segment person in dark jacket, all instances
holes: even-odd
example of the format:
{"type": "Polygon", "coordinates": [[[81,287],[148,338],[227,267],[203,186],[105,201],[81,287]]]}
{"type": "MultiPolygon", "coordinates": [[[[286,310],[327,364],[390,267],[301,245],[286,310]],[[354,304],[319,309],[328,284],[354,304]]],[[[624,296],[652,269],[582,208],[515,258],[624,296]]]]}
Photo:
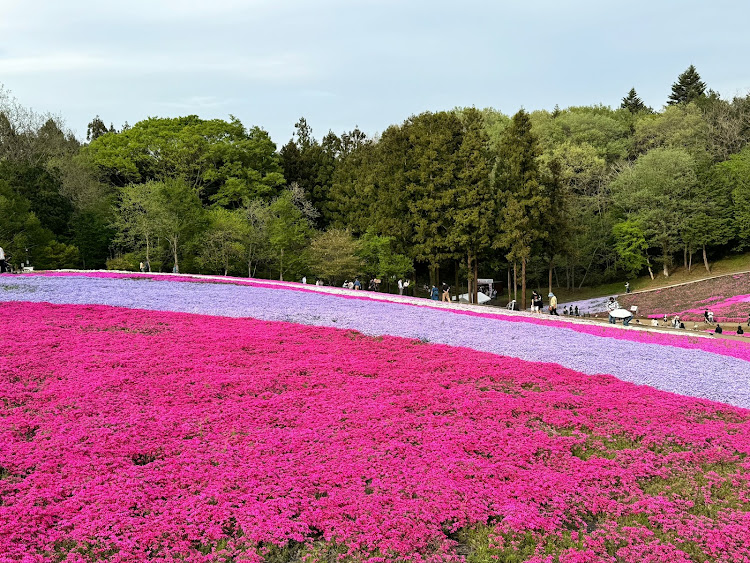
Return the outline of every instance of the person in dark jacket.
{"type": "Polygon", "coordinates": [[[744,333],[744,331],[741,325],[738,325],[736,334],[739,335],[743,335],[744,333]]]}
{"type": "Polygon", "coordinates": [[[717,323],[715,330],[715,334],[722,334],[723,330],[721,326],[717,323]]]}

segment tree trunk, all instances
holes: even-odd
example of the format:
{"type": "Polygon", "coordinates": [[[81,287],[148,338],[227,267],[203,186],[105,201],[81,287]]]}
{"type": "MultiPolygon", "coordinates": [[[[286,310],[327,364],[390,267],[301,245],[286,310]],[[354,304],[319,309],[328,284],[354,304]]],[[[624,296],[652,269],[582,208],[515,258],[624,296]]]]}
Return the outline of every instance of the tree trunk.
{"type": "Polygon", "coordinates": [[[173,243],[173,249],[174,265],[174,269],[176,273],[179,273],[179,271],[177,249],[178,240],[174,238],[173,243]]]}
{"type": "Polygon", "coordinates": [[[511,271],[509,266],[507,269],[507,282],[508,300],[510,303],[511,297],[511,271]]]}
{"type": "Polygon", "coordinates": [[[516,302],[516,304],[518,303],[517,294],[517,263],[518,262],[514,261],[513,266],[513,298],[516,302]]]}
{"type": "Polygon", "coordinates": [[[474,292],[474,302],[478,304],[478,260],[475,254],[473,259],[474,265],[474,288],[473,286],[474,292]]]}
{"type": "Polygon", "coordinates": [[[692,257],[693,255],[692,248],[689,253],[688,272],[691,272],[692,266],[692,257]]]}
{"type": "Polygon", "coordinates": [[[148,266],[148,270],[150,273],[150,238],[147,233],[146,237],[146,263],[148,266]]]}
{"type": "Polygon", "coordinates": [[[553,277],[554,261],[551,259],[549,263],[548,272],[548,293],[552,293],[552,283],[553,277]]]}
{"type": "Polygon", "coordinates": [[[665,277],[669,276],[668,250],[666,246],[664,246],[663,249],[663,273],[665,277]]]}
{"type": "Polygon", "coordinates": [[[704,265],[706,269],[707,272],[710,273],[710,269],[709,264],[707,258],[706,250],[706,246],[704,245],[703,244],[702,250],[704,265]]]}
{"type": "Polygon", "coordinates": [[[282,247],[280,254],[280,274],[279,281],[283,281],[283,260],[284,252],[282,247]]]}
{"type": "Polygon", "coordinates": [[[654,280],[654,274],[650,263],[650,259],[648,255],[648,253],[646,253],[647,265],[649,274],[652,281],[654,280]]]}
{"type": "Polygon", "coordinates": [[[687,246],[684,246],[683,250],[683,254],[684,266],[685,270],[688,270],[688,251],[687,246]]]}
{"type": "Polygon", "coordinates": [[[473,299],[472,276],[473,271],[472,266],[471,252],[467,250],[467,295],[469,303],[473,303],[473,299]]]}
{"type": "Polygon", "coordinates": [[[521,312],[526,310],[526,257],[522,257],[522,307],[520,308],[521,312]]]}
{"type": "Polygon", "coordinates": [[[460,295],[459,284],[459,260],[455,260],[455,293],[457,297],[457,303],[458,301],[458,295],[460,295]]]}

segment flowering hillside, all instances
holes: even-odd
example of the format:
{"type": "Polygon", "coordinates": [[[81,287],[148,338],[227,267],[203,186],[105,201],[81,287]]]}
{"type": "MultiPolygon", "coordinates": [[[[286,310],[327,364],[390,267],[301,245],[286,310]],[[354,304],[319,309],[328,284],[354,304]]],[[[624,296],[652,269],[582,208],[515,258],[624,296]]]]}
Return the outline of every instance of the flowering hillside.
{"type": "Polygon", "coordinates": [[[677,314],[684,320],[689,322],[702,321],[705,309],[714,312],[714,319],[724,323],[746,323],[750,314],[750,274],[734,274],[642,293],[620,296],[620,304],[624,306],[639,305],[639,315],[654,317],[660,317],[665,314],[672,316],[677,314]]]}
{"type": "Polygon", "coordinates": [[[750,561],[750,412],[748,343],[655,334],[518,316],[458,313],[407,299],[400,303],[319,294],[294,285],[193,283],[187,279],[110,276],[0,276],[0,293],[6,320],[0,332],[0,561],[200,561],[373,560],[583,562],[613,561],[750,561]]]}

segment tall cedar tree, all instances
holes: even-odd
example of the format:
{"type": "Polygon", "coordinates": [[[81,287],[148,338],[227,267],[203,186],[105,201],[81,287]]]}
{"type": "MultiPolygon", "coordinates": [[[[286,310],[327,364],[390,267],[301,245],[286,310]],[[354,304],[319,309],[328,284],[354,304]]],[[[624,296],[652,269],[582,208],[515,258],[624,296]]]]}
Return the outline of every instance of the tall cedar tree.
{"type": "Polygon", "coordinates": [[[700,76],[695,67],[691,64],[686,71],[679,75],[677,82],[672,85],[672,91],[667,102],[668,105],[683,104],[698,100],[705,96],[706,84],[702,81],[700,76]]]}
{"type": "Polygon", "coordinates": [[[523,109],[512,117],[511,123],[504,133],[499,146],[495,182],[499,203],[498,224],[499,236],[495,242],[495,246],[507,250],[508,261],[521,261],[522,310],[526,309],[526,266],[534,245],[543,242],[548,236],[543,221],[550,208],[550,202],[548,194],[540,180],[540,174],[537,161],[540,151],[537,140],[531,130],[530,117],[523,109]]]}
{"type": "Polygon", "coordinates": [[[457,155],[458,161],[455,186],[454,205],[450,211],[453,224],[448,236],[451,246],[461,250],[467,262],[468,278],[468,292],[471,297],[471,301],[476,303],[478,288],[476,282],[478,267],[477,261],[479,253],[489,247],[494,229],[494,197],[490,181],[491,162],[489,150],[489,138],[485,131],[482,114],[473,107],[462,111],[463,137],[457,155]]]}
{"type": "Polygon", "coordinates": [[[410,146],[406,161],[406,192],[408,199],[409,216],[414,232],[413,259],[428,263],[434,276],[432,282],[437,283],[437,274],[440,263],[458,257],[448,240],[449,233],[452,228],[450,214],[455,204],[454,189],[457,165],[457,154],[462,138],[462,125],[454,113],[444,112],[432,113],[426,112],[408,120],[405,126],[410,146]]]}
{"type": "Polygon", "coordinates": [[[635,88],[631,88],[627,96],[622,99],[621,108],[628,110],[631,114],[636,114],[649,109],[644,103],[641,98],[637,94],[635,88]]]}

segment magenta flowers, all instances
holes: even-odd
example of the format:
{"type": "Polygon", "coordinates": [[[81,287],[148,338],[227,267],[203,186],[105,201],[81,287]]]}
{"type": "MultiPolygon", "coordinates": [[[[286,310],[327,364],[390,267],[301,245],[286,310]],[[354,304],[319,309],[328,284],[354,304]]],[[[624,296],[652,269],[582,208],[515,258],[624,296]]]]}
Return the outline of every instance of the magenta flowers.
{"type": "Polygon", "coordinates": [[[528,531],[539,538],[539,553],[528,560],[541,562],[546,541],[575,531],[581,548],[566,551],[565,561],[584,561],[586,552],[605,559],[614,544],[621,561],[641,561],[645,552],[678,552],[683,542],[706,554],[724,553],[723,562],[750,557],[747,456],[750,451],[750,412],[621,382],[609,376],[588,376],[560,367],[396,338],[373,338],[351,331],[258,321],[104,307],[6,303],[6,314],[25,317],[25,323],[3,324],[1,330],[0,549],[7,561],[159,560],[222,561],[232,557],[258,560],[264,545],[324,541],[375,557],[452,558],[455,530],[490,523],[495,527],[493,549],[528,531]]]}
{"type": "Polygon", "coordinates": [[[611,367],[602,356],[638,352],[657,367],[645,374],[657,383],[659,377],[702,392],[709,388],[742,402],[748,359],[747,343],[651,334],[522,317],[458,314],[445,310],[265,287],[132,280],[111,276],[90,278],[0,277],[5,323],[0,324],[0,562],[257,561],[300,557],[311,563],[349,555],[352,561],[459,561],[469,552],[482,561],[520,560],[532,563],[750,561],[750,410],[635,384],[593,371],[592,366],[611,367]],[[686,372],[695,360],[733,375],[737,389],[718,377],[706,383],[686,372]],[[486,327],[491,328],[486,351],[467,348],[486,327]]]}

